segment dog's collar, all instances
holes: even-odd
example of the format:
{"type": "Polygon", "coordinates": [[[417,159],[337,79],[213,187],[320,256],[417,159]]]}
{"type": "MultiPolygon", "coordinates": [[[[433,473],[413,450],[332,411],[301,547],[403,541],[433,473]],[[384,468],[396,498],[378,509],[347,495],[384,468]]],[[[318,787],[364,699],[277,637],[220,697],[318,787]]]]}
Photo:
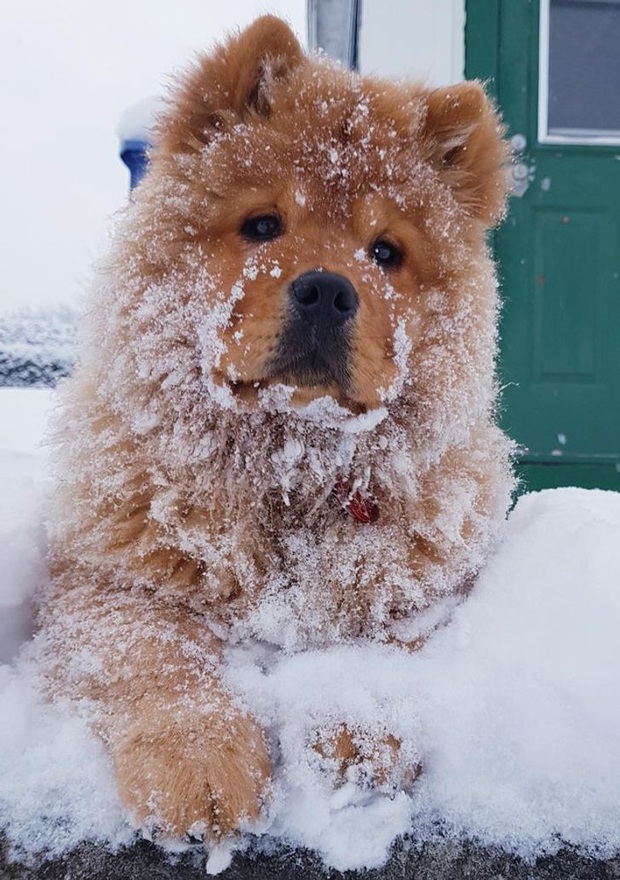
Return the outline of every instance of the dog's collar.
{"type": "Polygon", "coordinates": [[[351,491],[351,482],[341,478],[336,484],[335,489],[335,493],[343,509],[349,513],[353,518],[362,523],[375,523],[379,517],[379,507],[375,497],[369,494],[363,494],[358,490],[351,491]]]}

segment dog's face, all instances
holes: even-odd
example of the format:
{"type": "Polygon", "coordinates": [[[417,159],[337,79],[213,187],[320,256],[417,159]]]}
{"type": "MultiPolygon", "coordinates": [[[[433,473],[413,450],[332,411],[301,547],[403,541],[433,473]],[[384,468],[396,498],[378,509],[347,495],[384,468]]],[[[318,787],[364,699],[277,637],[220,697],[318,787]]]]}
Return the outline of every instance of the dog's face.
{"type": "MultiPolygon", "coordinates": [[[[205,215],[195,227],[205,261],[219,272],[218,288],[231,291],[237,283],[242,289],[227,324],[219,329],[224,346],[215,372],[248,401],[262,388],[278,382],[296,387],[295,400],[300,403],[327,394],[352,407],[375,407],[397,378],[396,335],[409,314],[421,308],[420,291],[437,270],[423,226],[385,194],[390,182],[380,159],[383,133],[362,152],[358,138],[328,138],[329,149],[325,150],[325,132],[299,112],[282,114],[282,125],[245,126],[210,150],[209,188],[218,192],[216,199],[205,194],[205,215]]],[[[356,108],[347,94],[343,107],[338,107],[343,123],[356,108]]],[[[341,126],[331,124],[327,131],[340,130],[341,126]]],[[[314,112],[305,106],[311,120],[314,112]]]]}
{"type": "Polygon", "coordinates": [[[172,241],[180,262],[210,266],[211,280],[204,291],[204,312],[216,313],[226,299],[225,319],[218,322],[217,356],[207,363],[215,381],[252,405],[270,385],[293,387],[292,402],[300,405],[327,394],[355,413],[375,408],[399,395],[417,353],[421,356],[438,308],[437,294],[473,248],[481,249],[483,229],[499,215],[504,197],[502,136],[492,108],[475,83],[434,91],[355,77],[324,62],[307,59],[285,24],[267,16],[204,61],[180,89],[171,112],[163,121],[153,165],[179,188],[179,216],[168,216],[161,242],[172,241]]]}

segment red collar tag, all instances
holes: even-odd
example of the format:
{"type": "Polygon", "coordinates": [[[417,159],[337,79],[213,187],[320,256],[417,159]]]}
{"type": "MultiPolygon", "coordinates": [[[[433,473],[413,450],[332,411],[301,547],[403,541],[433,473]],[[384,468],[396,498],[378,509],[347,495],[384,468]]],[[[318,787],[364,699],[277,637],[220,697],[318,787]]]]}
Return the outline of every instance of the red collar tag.
{"type": "Polygon", "coordinates": [[[353,518],[362,523],[375,523],[379,517],[379,507],[374,497],[368,495],[364,495],[358,490],[351,493],[349,488],[350,484],[346,480],[341,480],[336,484],[335,491],[342,506],[353,518]]]}

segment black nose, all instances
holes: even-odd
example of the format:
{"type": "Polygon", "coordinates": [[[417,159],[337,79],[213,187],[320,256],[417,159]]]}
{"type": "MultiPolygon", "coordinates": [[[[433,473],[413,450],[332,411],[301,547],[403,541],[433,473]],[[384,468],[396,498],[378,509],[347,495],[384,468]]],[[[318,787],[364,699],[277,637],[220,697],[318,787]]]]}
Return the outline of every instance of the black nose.
{"type": "Polygon", "coordinates": [[[297,278],[292,284],[290,290],[291,299],[300,317],[305,317],[315,320],[325,320],[331,323],[343,322],[354,316],[357,311],[359,303],[358,295],[351,283],[343,276],[333,273],[314,270],[305,273],[297,278]]]}

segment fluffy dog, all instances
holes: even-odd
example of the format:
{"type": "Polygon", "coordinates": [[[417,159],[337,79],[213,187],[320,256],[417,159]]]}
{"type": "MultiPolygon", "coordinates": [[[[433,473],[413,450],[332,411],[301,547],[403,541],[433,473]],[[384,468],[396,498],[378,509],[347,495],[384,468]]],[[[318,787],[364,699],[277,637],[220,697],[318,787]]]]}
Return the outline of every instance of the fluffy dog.
{"type": "MultiPolygon", "coordinates": [[[[53,586],[41,610],[43,648],[50,687],[86,707],[112,758],[122,796],[136,822],[150,822],[177,836],[202,823],[213,838],[256,820],[269,793],[270,757],[265,734],[222,683],[223,646],[244,639],[264,640],[291,652],[361,638],[419,646],[450,603],[465,593],[488,553],[508,506],[511,487],[508,441],[494,424],[497,293],[484,233],[503,213],[506,185],[503,131],[493,107],[475,82],[439,89],[358,76],[320,58],[307,58],[285,23],[266,16],[201,60],[179,84],[162,119],[148,174],[121,222],[111,257],[101,269],[86,319],[79,368],[64,387],[56,454],[58,484],[52,535],[53,586]]],[[[360,758],[354,732],[338,729],[315,750],[347,762],[360,758]]],[[[388,733],[382,745],[396,754],[400,743],[388,733]]]]}

